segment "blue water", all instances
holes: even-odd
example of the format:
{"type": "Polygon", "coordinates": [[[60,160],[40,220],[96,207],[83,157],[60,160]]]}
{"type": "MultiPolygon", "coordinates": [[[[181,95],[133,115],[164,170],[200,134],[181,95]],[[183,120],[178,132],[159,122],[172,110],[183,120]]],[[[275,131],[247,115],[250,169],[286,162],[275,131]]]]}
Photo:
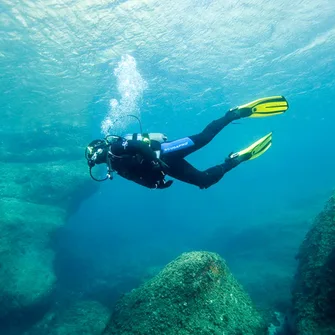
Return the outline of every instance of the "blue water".
{"type": "MultiPolygon", "coordinates": [[[[31,119],[40,114],[33,127],[49,127],[56,119],[65,120],[70,125],[83,125],[92,139],[104,136],[109,128],[118,135],[139,130],[133,118],[121,117],[130,113],[140,117],[145,132],[165,132],[171,140],[200,132],[209,122],[222,116],[230,108],[268,95],[285,95],[291,107],[284,115],[261,119],[247,119],[226,128],[207,146],[187,159],[199,169],[204,169],[222,162],[230,152],[241,149],[273,130],[273,145],[264,155],[229,172],[221,182],[206,190],[177,181],[168,190],[149,190],[118,177],[101,184],[98,192],[90,196],[71,217],[58,242],[63,248],[60,264],[64,287],[75,290],[76,285],[92,285],[100,279],[111,283],[124,275],[135,279],[117,290],[117,294],[137,286],[149,268],[163,266],[182,252],[198,249],[217,251],[231,264],[233,273],[247,286],[246,277],[254,275],[249,268],[252,264],[264,270],[264,280],[272,275],[276,278],[290,276],[294,268],[294,248],[287,250],[287,241],[298,247],[310,221],[319,210],[335,185],[333,146],[335,142],[333,100],[335,96],[335,13],[333,0],[307,1],[221,1],[217,0],[117,1],[30,1],[11,2],[6,0],[1,3],[1,24],[0,59],[2,71],[1,90],[5,98],[1,99],[2,116],[6,122],[5,129],[24,132],[31,119]],[[64,275],[64,268],[70,268],[76,263],[78,277],[64,275]],[[273,245],[277,246],[272,258],[264,256],[273,245]],[[265,239],[257,238],[261,231],[265,239]]],[[[87,143],[82,143],[84,164],[84,151],[87,143]]],[[[87,173],[87,183],[93,183],[87,173]]]]}

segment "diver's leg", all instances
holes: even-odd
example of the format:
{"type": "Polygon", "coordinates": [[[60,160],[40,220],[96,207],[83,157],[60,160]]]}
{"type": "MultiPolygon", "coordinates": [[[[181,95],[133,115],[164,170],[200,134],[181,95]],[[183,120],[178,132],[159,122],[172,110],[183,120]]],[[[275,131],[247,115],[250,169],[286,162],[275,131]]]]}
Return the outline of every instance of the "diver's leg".
{"type": "Polygon", "coordinates": [[[237,159],[227,159],[224,163],[210,168],[204,171],[199,171],[184,159],[172,159],[167,162],[169,166],[168,172],[166,173],[172,177],[187,183],[195,185],[202,189],[206,189],[220,181],[223,176],[229,171],[241,163],[241,161],[237,159]]]}
{"type": "Polygon", "coordinates": [[[190,136],[190,139],[194,142],[196,147],[197,147],[196,151],[197,150],[208,144],[219,132],[231,122],[240,118],[240,116],[233,111],[228,111],[224,116],[218,119],[213,121],[205,127],[205,128],[201,133],[194,135],[190,136]]]}
{"type": "Polygon", "coordinates": [[[206,145],[226,126],[233,121],[238,119],[241,117],[233,111],[228,111],[224,116],[218,119],[213,121],[209,124],[206,127],[201,133],[180,139],[162,144],[161,148],[161,152],[163,157],[174,157],[183,158],[192,153],[200,149],[206,145]]]}

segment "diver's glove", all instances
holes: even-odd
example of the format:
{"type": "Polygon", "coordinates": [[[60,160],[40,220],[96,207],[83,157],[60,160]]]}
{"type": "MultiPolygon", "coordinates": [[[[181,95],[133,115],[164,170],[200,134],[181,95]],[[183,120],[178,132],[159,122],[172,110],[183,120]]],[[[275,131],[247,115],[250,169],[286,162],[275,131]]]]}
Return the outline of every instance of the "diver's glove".
{"type": "Polygon", "coordinates": [[[164,179],[160,181],[157,184],[157,189],[163,189],[167,188],[171,186],[173,182],[173,180],[171,180],[165,181],[164,179]]]}

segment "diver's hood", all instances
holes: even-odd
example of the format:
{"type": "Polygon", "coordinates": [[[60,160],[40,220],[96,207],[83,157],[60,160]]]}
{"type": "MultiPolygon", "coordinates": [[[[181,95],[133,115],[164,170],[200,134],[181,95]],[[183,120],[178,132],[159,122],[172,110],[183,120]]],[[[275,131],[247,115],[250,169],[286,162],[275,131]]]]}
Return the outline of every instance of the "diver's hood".
{"type": "Polygon", "coordinates": [[[102,139],[98,139],[91,142],[86,148],[85,155],[90,171],[90,175],[93,180],[98,181],[103,181],[107,179],[112,179],[112,174],[113,170],[109,164],[107,159],[109,147],[111,143],[120,139],[120,137],[116,135],[109,135],[102,139]],[[101,164],[106,162],[107,166],[107,173],[105,178],[99,179],[95,178],[92,174],[92,168],[97,164],[101,164]]]}
{"type": "Polygon", "coordinates": [[[106,160],[108,148],[108,142],[105,140],[98,139],[91,142],[90,143],[87,147],[85,152],[85,156],[88,162],[88,165],[93,167],[96,164],[106,163],[106,160]]]}

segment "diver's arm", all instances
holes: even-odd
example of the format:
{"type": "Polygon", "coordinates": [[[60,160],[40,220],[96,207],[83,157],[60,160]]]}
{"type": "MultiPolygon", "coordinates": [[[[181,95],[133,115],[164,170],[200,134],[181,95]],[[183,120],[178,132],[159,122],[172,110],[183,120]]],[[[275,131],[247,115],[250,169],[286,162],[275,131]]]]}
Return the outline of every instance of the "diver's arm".
{"type": "Polygon", "coordinates": [[[117,142],[113,143],[111,146],[111,150],[115,155],[120,156],[125,154],[128,155],[134,155],[138,154],[142,156],[146,161],[154,163],[158,163],[157,157],[154,151],[145,143],[140,141],[134,140],[127,140],[129,141],[117,142]]]}
{"type": "Polygon", "coordinates": [[[157,162],[157,157],[155,153],[150,147],[149,145],[141,141],[133,140],[129,140],[128,143],[126,150],[129,153],[133,155],[138,154],[139,154],[146,160],[150,162],[157,162]]]}

